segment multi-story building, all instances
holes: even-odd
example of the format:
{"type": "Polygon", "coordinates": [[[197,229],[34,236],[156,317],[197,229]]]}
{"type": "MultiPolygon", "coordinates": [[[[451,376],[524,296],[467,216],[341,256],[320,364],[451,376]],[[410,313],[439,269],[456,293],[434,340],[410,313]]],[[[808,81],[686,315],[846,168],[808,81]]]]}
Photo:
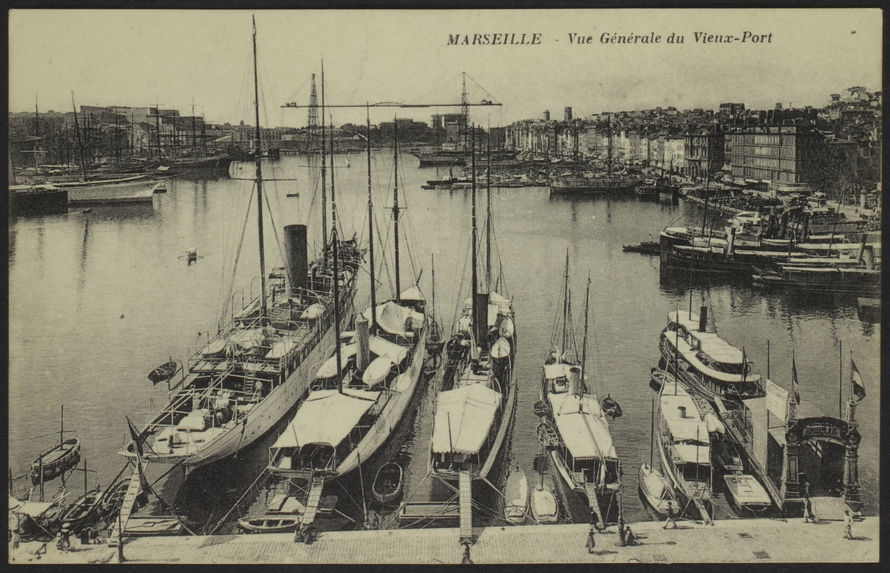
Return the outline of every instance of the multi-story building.
{"type": "Polygon", "coordinates": [[[768,183],[770,190],[777,193],[807,190],[807,172],[817,156],[822,137],[808,122],[802,122],[797,125],[748,127],[727,135],[731,141],[731,168],[733,177],[757,180],[768,183]]]}
{"type": "Polygon", "coordinates": [[[724,135],[718,128],[703,128],[685,133],[685,155],[684,159],[685,173],[693,179],[699,179],[718,172],[723,166],[725,162],[724,135]]]}

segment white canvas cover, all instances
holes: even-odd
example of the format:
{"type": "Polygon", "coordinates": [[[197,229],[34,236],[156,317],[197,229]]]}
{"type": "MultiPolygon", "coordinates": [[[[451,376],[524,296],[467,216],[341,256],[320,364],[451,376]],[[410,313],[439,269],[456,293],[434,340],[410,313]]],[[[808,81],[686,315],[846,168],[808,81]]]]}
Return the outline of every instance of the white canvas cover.
{"type": "MultiPolygon", "coordinates": [[[[400,305],[392,301],[388,301],[377,306],[376,317],[378,326],[388,333],[400,336],[406,336],[407,332],[405,328],[407,320],[411,319],[412,325],[419,328],[423,323],[424,318],[423,314],[416,312],[409,308],[400,305]]],[[[370,322],[372,317],[371,309],[369,308],[363,312],[363,317],[370,322]]]]}
{"type": "Polygon", "coordinates": [[[370,363],[363,374],[362,381],[370,387],[384,380],[388,374],[394,363],[386,356],[379,356],[370,363]]]}
{"type": "MultiPolygon", "coordinates": [[[[337,357],[335,352],[322,365],[314,376],[319,379],[331,378],[337,374],[337,357]]],[[[357,353],[357,344],[354,343],[341,345],[341,368],[345,369],[349,359],[357,353]]]]}
{"type": "Polygon", "coordinates": [[[257,328],[255,329],[241,329],[232,334],[229,339],[229,344],[242,350],[249,351],[261,345],[263,341],[263,334],[262,329],[257,328]]]}
{"type": "Polygon", "coordinates": [[[224,339],[218,339],[213,341],[206,346],[202,349],[201,354],[206,356],[218,354],[224,350],[226,343],[224,339]]]}
{"type": "Polygon", "coordinates": [[[565,363],[554,363],[552,364],[545,364],[543,368],[544,370],[544,377],[548,380],[553,380],[564,377],[568,377],[569,373],[569,369],[573,366],[565,363]]]}
{"type": "Polygon", "coordinates": [[[499,359],[504,358],[508,356],[510,352],[510,343],[506,339],[501,337],[497,339],[490,349],[490,354],[492,358],[499,359]]]}
{"type": "Polygon", "coordinates": [[[209,411],[204,409],[190,411],[177,425],[177,429],[181,430],[198,431],[204,431],[207,426],[207,420],[210,416],[209,411]]]}
{"type": "Polygon", "coordinates": [[[376,402],[379,392],[349,389],[344,389],[342,394],[335,390],[327,390],[313,391],[301,405],[287,427],[271,447],[273,449],[300,447],[307,444],[327,444],[335,447],[345,438],[358,422],[363,414],[376,402]]]}
{"type": "Polygon", "coordinates": [[[317,302],[311,305],[304,310],[300,315],[300,319],[305,320],[311,320],[316,319],[322,315],[325,309],[325,305],[321,303],[317,302]]]}
{"type": "Polygon", "coordinates": [[[407,301],[425,301],[425,298],[422,294],[419,288],[416,285],[402,291],[400,295],[400,300],[407,301]]]}
{"type": "Polygon", "coordinates": [[[482,384],[478,383],[439,393],[434,425],[432,450],[436,453],[446,453],[450,452],[471,454],[479,452],[488,433],[500,404],[501,395],[482,384]]]}
{"type": "Polygon", "coordinates": [[[279,359],[287,355],[288,352],[296,346],[296,342],[291,338],[285,338],[273,343],[270,351],[265,356],[266,359],[279,359]]]}
{"type": "Polygon", "coordinates": [[[548,399],[552,407],[554,420],[558,431],[567,448],[574,458],[598,458],[603,457],[616,460],[617,456],[607,422],[602,415],[600,407],[594,396],[590,395],[579,396],[568,394],[549,394],[548,399]]]}
{"type": "Polygon", "coordinates": [[[15,513],[24,514],[34,518],[38,517],[48,510],[52,506],[54,505],[54,502],[42,502],[20,501],[9,495],[9,510],[15,513]]]}
{"type": "Polygon", "coordinates": [[[698,409],[692,398],[687,395],[666,395],[662,393],[660,400],[660,408],[661,414],[667,424],[672,437],[675,442],[688,441],[697,441],[705,443],[709,442],[708,424],[702,420],[698,409]],[[681,417],[681,408],[685,409],[685,417],[681,417]]]}
{"type": "Polygon", "coordinates": [[[512,338],[515,331],[515,324],[510,316],[504,318],[499,326],[499,332],[500,336],[508,339],[512,338]]]}

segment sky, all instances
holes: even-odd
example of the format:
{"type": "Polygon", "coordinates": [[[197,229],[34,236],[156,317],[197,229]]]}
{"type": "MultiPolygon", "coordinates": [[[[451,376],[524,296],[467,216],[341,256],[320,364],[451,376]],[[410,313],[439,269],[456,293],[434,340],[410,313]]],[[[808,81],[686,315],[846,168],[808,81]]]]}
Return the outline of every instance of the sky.
{"type": "MultiPolygon", "coordinates": [[[[715,109],[722,102],[741,102],[754,109],[770,109],[776,104],[825,106],[830,94],[858,84],[872,91],[881,90],[882,15],[879,9],[693,10],[629,9],[625,10],[345,11],[16,10],[9,12],[9,110],[18,111],[42,110],[70,111],[73,95],[77,105],[159,106],[202,115],[210,122],[253,122],[251,14],[256,20],[263,125],[306,125],[307,110],[280,108],[286,101],[308,104],[311,73],[319,74],[324,60],[327,103],[346,105],[385,101],[418,104],[460,103],[462,73],[466,72],[469,101],[494,100],[503,106],[470,108],[474,122],[496,126],[527,118],[540,118],[545,109],[561,120],[564,106],[572,106],[576,118],[599,112],[666,107],[715,109]],[[448,45],[449,34],[497,34],[540,35],[537,45],[448,45]],[[602,35],[661,35],[660,43],[602,43],[602,35]],[[736,37],[758,36],[762,42],[697,43],[695,33],[736,37]],[[571,43],[569,33],[593,40],[586,44],[571,43]],[[684,36],[684,44],[666,42],[671,34],[684,36]]],[[[457,112],[459,108],[374,109],[370,120],[375,123],[399,116],[428,122],[431,114],[457,112]]],[[[334,123],[364,122],[364,109],[332,108],[334,123]]]]}

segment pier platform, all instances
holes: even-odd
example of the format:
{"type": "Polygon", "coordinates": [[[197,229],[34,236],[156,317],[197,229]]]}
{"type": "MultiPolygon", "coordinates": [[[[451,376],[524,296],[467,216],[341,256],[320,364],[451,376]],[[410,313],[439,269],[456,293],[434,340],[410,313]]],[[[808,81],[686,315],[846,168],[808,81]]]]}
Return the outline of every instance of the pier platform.
{"type": "MultiPolygon", "coordinates": [[[[802,520],[744,519],[717,521],[713,526],[680,520],[677,529],[664,529],[661,522],[645,522],[629,524],[639,542],[633,546],[620,546],[616,526],[595,534],[595,549],[589,553],[586,546],[589,525],[581,524],[492,527],[473,529],[477,541],[469,548],[472,563],[585,563],[800,562],[877,562],[879,558],[879,517],[867,517],[853,524],[853,540],[844,539],[844,524],[836,521],[806,523],[802,520]]],[[[322,532],[312,544],[295,543],[293,533],[271,534],[134,538],[124,540],[123,554],[126,563],[225,564],[255,563],[306,564],[348,564],[363,563],[408,564],[459,564],[463,555],[458,528],[334,532],[322,532]]],[[[101,545],[80,546],[72,540],[76,551],[60,553],[51,541],[39,559],[33,554],[43,543],[23,543],[9,554],[10,563],[112,563],[117,561],[117,548],[101,545]]]]}

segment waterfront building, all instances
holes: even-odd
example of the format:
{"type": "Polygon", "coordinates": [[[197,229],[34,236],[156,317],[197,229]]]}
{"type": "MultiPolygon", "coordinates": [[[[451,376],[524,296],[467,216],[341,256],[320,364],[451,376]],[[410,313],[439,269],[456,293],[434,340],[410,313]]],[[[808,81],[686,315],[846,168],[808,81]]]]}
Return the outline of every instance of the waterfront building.
{"type": "Polygon", "coordinates": [[[729,134],[732,155],[730,160],[733,177],[768,182],[771,191],[778,193],[808,190],[807,181],[807,171],[816,157],[822,137],[809,122],[801,122],[796,125],[747,127],[729,134]]]}
{"type": "Polygon", "coordinates": [[[684,137],[685,141],[685,151],[684,164],[687,175],[694,179],[701,179],[708,175],[717,173],[724,165],[724,133],[717,128],[703,128],[698,130],[687,132],[684,137]]]}

